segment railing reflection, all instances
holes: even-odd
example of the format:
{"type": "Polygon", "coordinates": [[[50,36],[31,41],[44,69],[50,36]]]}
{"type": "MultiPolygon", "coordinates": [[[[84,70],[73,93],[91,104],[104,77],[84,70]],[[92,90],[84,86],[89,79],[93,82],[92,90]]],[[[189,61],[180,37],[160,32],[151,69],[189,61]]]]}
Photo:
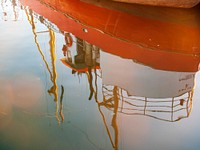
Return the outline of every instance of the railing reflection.
{"type": "Polygon", "coordinates": [[[119,142],[118,119],[117,117],[119,113],[122,115],[127,115],[131,116],[138,115],[150,117],[161,121],[176,122],[189,117],[192,110],[192,102],[194,87],[194,73],[190,73],[185,75],[181,73],[172,71],[165,71],[164,74],[169,74],[170,78],[174,81],[174,85],[170,84],[167,86],[163,86],[165,85],[165,81],[169,81],[167,75],[163,78],[163,74],[162,70],[158,70],[150,68],[141,64],[138,64],[130,60],[131,63],[126,64],[126,59],[121,58],[119,62],[111,57],[109,58],[103,56],[107,53],[101,52],[101,67],[103,84],[102,88],[103,100],[96,99],[98,106],[99,111],[102,117],[104,123],[113,148],[117,150],[119,142]],[[154,80],[154,75],[157,82],[151,83],[155,85],[150,85],[149,82],[146,82],[142,79],[145,73],[149,81],[154,80]],[[105,108],[113,113],[112,119],[106,119],[106,114],[105,108]],[[143,68],[148,69],[145,71],[140,68],[133,67],[135,64],[143,68]],[[185,79],[186,83],[180,83],[183,78],[185,79]],[[178,83],[174,79],[179,75],[178,83]],[[160,94],[159,91],[165,91],[164,94],[160,94]],[[107,60],[111,60],[116,63],[109,62],[109,64],[107,60]],[[151,71],[156,72],[156,74],[152,75],[151,71]],[[177,89],[173,87],[177,86],[181,86],[177,89]],[[122,69],[120,66],[121,65],[126,69],[122,69]],[[138,72],[135,76],[134,72],[138,72]],[[184,78],[186,75],[188,78],[184,78]]]}
{"type": "MultiPolygon", "coordinates": [[[[122,89],[119,88],[118,94],[117,95],[119,102],[120,106],[118,108],[118,112],[128,115],[142,115],[151,117],[156,119],[165,121],[174,122],[181,120],[181,119],[189,117],[190,114],[192,109],[192,102],[193,90],[187,93],[180,97],[174,98],[159,99],[155,99],[144,97],[128,96],[126,92],[122,89]],[[176,115],[179,114],[178,116],[176,115]]],[[[104,100],[100,103],[103,105],[107,108],[112,110],[114,106],[114,97],[116,97],[113,93],[116,87],[112,86],[103,86],[104,100]]]]}

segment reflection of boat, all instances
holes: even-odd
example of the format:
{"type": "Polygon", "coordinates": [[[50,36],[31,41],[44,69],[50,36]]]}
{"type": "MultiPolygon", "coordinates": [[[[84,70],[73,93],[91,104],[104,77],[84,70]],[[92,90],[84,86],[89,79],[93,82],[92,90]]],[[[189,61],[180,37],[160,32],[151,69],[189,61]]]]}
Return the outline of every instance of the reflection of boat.
{"type": "Polygon", "coordinates": [[[192,100],[194,84],[195,72],[186,72],[166,71],[154,69],[135,62],[130,59],[126,59],[103,52],[101,54],[101,63],[103,86],[104,99],[101,103],[106,106],[113,106],[114,101],[114,97],[118,97],[119,103],[118,111],[125,114],[134,115],[144,115],[156,118],[157,119],[174,122],[189,116],[192,106],[192,100]],[[117,86],[117,94],[113,94],[117,86]]]}
{"type": "MultiPolygon", "coordinates": [[[[102,117],[112,144],[115,149],[118,149],[119,139],[119,134],[118,127],[121,117],[118,118],[118,116],[129,115],[129,116],[138,115],[147,116],[158,120],[170,122],[176,122],[182,119],[189,117],[192,110],[192,103],[194,83],[195,73],[197,72],[188,72],[172,71],[160,70],[156,69],[146,66],[137,63],[131,59],[125,59],[121,57],[107,53],[102,51],[100,54],[100,60],[102,75],[102,80],[103,88],[102,86],[103,97],[102,101],[97,100],[99,110],[102,117]],[[112,115],[111,119],[105,115],[110,111],[112,115]],[[114,134],[110,133],[114,132],[114,134]]],[[[165,68],[165,64],[162,64],[160,68],[165,68]]]]}
{"type": "Polygon", "coordinates": [[[181,7],[188,8],[192,7],[196,5],[200,2],[199,0],[180,0],[182,1],[178,0],[155,0],[157,1],[153,0],[111,0],[114,1],[122,2],[131,3],[141,4],[148,5],[161,6],[176,7],[181,7]]]}
{"type": "MultiPolygon", "coordinates": [[[[87,72],[88,71],[88,67],[84,64],[73,64],[68,61],[66,60],[68,59],[62,58],[61,60],[63,64],[64,64],[68,67],[72,69],[73,71],[81,73],[82,72],[87,72]]],[[[95,66],[96,70],[97,69],[101,68],[99,66],[95,66]]]]}
{"type": "MultiPolygon", "coordinates": [[[[171,42],[166,36],[161,39],[157,38],[154,44],[158,44],[157,42],[162,42],[165,40],[172,45],[167,48],[167,44],[162,47],[157,45],[157,48],[149,46],[147,41],[140,39],[141,43],[146,44],[141,46],[135,43],[137,39],[130,39],[133,37],[128,35],[128,31],[118,30],[114,31],[111,24],[108,19],[108,24],[103,31],[103,33],[95,28],[88,27],[82,24],[83,19],[79,22],[73,20],[60,13],[55,11],[38,2],[29,6],[36,12],[57,25],[61,33],[69,33],[75,36],[73,45],[76,43],[77,56],[71,57],[67,57],[61,60],[62,62],[76,72],[84,72],[88,75],[88,79],[90,90],[89,100],[94,96],[104,123],[113,148],[117,150],[119,146],[118,115],[119,113],[129,115],[140,115],[149,116],[161,120],[174,122],[189,116],[192,106],[192,97],[194,82],[194,75],[198,68],[199,58],[198,54],[199,50],[199,43],[194,39],[200,35],[193,32],[192,35],[189,31],[182,29],[179,31],[185,31],[186,35],[191,35],[193,42],[189,40],[186,36],[180,32],[174,35],[171,42]],[[100,58],[100,62],[102,71],[103,89],[103,99],[102,101],[98,99],[97,74],[91,72],[91,68],[99,68],[99,62],[95,59],[88,59],[81,53],[88,50],[88,54],[92,54],[93,49],[96,49],[97,46],[110,53],[102,52],[100,58]],[[185,46],[189,49],[185,49],[184,45],[181,45],[181,39],[183,35],[187,42],[185,46]],[[111,118],[106,118],[105,111],[111,111],[111,118]],[[148,67],[141,64],[138,64],[134,61],[138,61],[152,67],[148,67]],[[195,51],[191,51],[194,45],[196,45],[195,51]],[[171,88],[166,87],[166,83],[168,83],[171,88]],[[166,82],[169,78],[173,83],[169,82],[166,82]],[[173,40],[178,43],[173,45],[173,40]],[[165,59],[170,57],[170,61],[165,59]],[[164,88],[170,89],[169,90],[164,90],[164,88]],[[109,32],[109,26],[111,26],[110,30],[109,32]],[[151,75],[147,76],[149,72],[151,75]],[[150,77],[154,79],[153,81],[150,77]]],[[[110,17],[116,17],[123,20],[119,15],[125,15],[124,18],[126,18],[125,14],[119,14],[114,11],[110,11],[110,17]],[[118,14],[112,16],[112,12],[118,14]]],[[[85,4],[85,6],[92,8],[101,8],[85,4]]],[[[74,5],[82,2],[73,1],[74,5]]],[[[129,27],[127,28],[130,32],[134,31],[129,27]]],[[[88,16],[83,12],[83,18],[88,16]]],[[[193,31],[198,31],[199,29],[195,27],[193,31]]],[[[137,32],[142,34],[142,29],[137,32]]],[[[92,18],[88,24],[92,23],[92,18]]],[[[27,3],[32,1],[25,0],[27,3]]],[[[107,9],[103,9],[104,11],[108,11],[107,9]]],[[[72,14],[76,13],[75,9],[74,11],[72,14]]],[[[184,28],[188,28],[188,26],[184,26],[184,28]]],[[[70,10],[70,8],[65,10],[70,10]]]]}
{"type": "MultiPolygon", "coordinates": [[[[156,16],[152,18],[146,17],[139,12],[135,6],[134,9],[137,10],[136,15],[95,6],[87,3],[76,0],[70,1],[62,1],[58,0],[54,2],[47,0],[43,0],[41,4],[39,1],[21,0],[23,5],[27,5],[34,11],[43,16],[53,23],[56,24],[61,31],[69,32],[82,39],[97,46],[107,52],[126,58],[134,59],[141,63],[149,65],[157,69],[161,69],[159,64],[165,64],[163,70],[189,71],[193,71],[198,68],[199,60],[200,45],[199,40],[200,36],[200,32],[198,14],[199,16],[198,9],[182,10],[177,9],[173,10],[166,8],[162,16],[156,16]],[[145,58],[142,56],[149,56],[145,58]],[[169,20],[169,16],[171,16],[169,20]]],[[[149,12],[156,11],[151,9],[149,12]]],[[[162,10],[157,11],[162,13],[162,10]]]]}
{"type": "Polygon", "coordinates": [[[98,69],[100,68],[99,63],[99,49],[93,45],[92,45],[81,39],[77,38],[76,39],[76,48],[77,54],[74,56],[73,57],[70,53],[69,55],[70,51],[71,50],[67,50],[66,58],[62,58],[61,60],[63,64],[64,64],[68,67],[72,69],[75,74],[75,72],[82,73],[87,72],[92,70],[93,69],[98,69]]]}
{"type": "Polygon", "coordinates": [[[108,85],[116,85],[127,91],[129,96],[130,95],[141,96],[153,98],[163,98],[174,97],[179,96],[187,92],[192,90],[194,86],[194,82],[195,72],[185,72],[167,71],[159,70],[151,68],[135,62],[130,59],[124,59],[118,56],[113,55],[103,52],[101,52],[101,63],[100,61],[102,72],[103,84],[108,85]],[[113,61],[108,61],[111,60],[113,61]]]}
{"type": "MultiPolygon", "coordinates": [[[[105,52],[101,52],[101,63],[103,82],[103,100],[99,101],[97,97],[97,90],[93,88],[93,83],[97,88],[97,75],[90,72],[88,68],[99,68],[99,61],[95,61],[96,66],[89,64],[82,63],[84,60],[79,60],[81,63],[74,65],[73,60],[69,57],[62,59],[63,63],[72,69],[77,72],[86,72],[88,75],[88,80],[90,87],[90,94],[89,99],[91,99],[93,93],[103,120],[113,148],[118,149],[119,139],[118,122],[117,113],[132,115],[143,115],[153,117],[157,119],[174,122],[189,116],[192,106],[192,95],[194,83],[194,74],[198,67],[199,59],[198,53],[199,51],[199,43],[194,39],[199,36],[196,32],[189,33],[189,31],[198,31],[197,26],[188,31],[183,29],[189,26],[183,26],[177,35],[175,34],[171,40],[164,36],[162,39],[156,38],[155,45],[157,41],[162,43],[165,40],[172,45],[167,48],[167,44],[161,48],[161,45],[157,45],[157,48],[153,48],[144,40],[139,39],[141,43],[146,43],[143,45],[137,45],[133,39],[129,38],[128,31],[118,30],[114,31],[112,27],[113,32],[106,32],[107,27],[112,26],[108,20],[108,26],[105,27],[105,30],[96,30],[96,26],[93,28],[83,25],[83,19],[78,22],[73,20],[60,13],[53,10],[40,3],[33,3],[30,7],[37,13],[43,16],[57,25],[62,32],[69,32],[76,36],[77,50],[79,43],[79,39],[82,38],[81,44],[85,42],[89,47],[96,45],[106,51],[119,56],[112,55],[105,52]],[[103,111],[109,111],[112,110],[112,115],[111,119],[106,119],[103,111]],[[145,76],[147,83],[142,80],[145,74],[151,73],[153,80],[153,84],[150,77],[145,76]],[[156,68],[155,69],[135,63],[136,60],[146,65],[156,68]],[[181,45],[182,36],[185,37],[186,42],[185,45],[181,45]],[[174,89],[167,81],[169,78],[173,83],[174,89]],[[171,89],[164,91],[166,87],[166,83],[168,83],[171,89]],[[186,33],[186,35],[191,35],[193,42],[184,35],[186,33]],[[152,93],[148,90],[153,86],[152,93]],[[143,92],[141,85],[146,88],[143,92]],[[92,81],[92,75],[96,75],[92,81]],[[173,40],[176,40],[173,47],[173,40]],[[181,31],[186,31],[182,35],[181,31]],[[170,61],[165,59],[170,57],[170,61]],[[116,79],[116,74],[118,74],[118,78],[116,79]],[[107,62],[110,58],[112,61],[107,62]],[[188,49],[184,49],[186,45],[188,49]],[[112,71],[116,71],[114,75],[112,71]],[[123,67],[119,67],[123,64],[123,67]],[[196,45],[195,48],[192,46],[196,45]],[[191,51],[192,49],[196,51],[191,51]]],[[[74,5],[79,3],[90,8],[95,8],[94,10],[99,7],[96,7],[75,1],[70,1],[74,5]]],[[[115,10],[110,12],[110,17],[118,17],[123,14],[123,13],[116,16],[111,13],[118,14],[115,10]]],[[[84,11],[82,12],[83,14],[82,18],[87,17],[84,11]]],[[[71,10],[73,13],[67,15],[72,15],[77,12],[71,10]]],[[[88,23],[84,22],[86,25],[90,25],[92,21],[88,23]]],[[[69,10],[74,8],[69,5],[69,10]]],[[[87,60],[93,62],[92,58],[87,60]]],[[[32,1],[25,0],[27,3],[32,1]]],[[[104,11],[108,11],[107,9],[103,9],[104,11]]],[[[143,33],[140,29],[139,33],[143,33]]],[[[91,48],[89,52],[91,55],[91,48]]],[[[59,3],[61,1],[55,1],[59,3]]]]}
{"type": "MultiPolygon", "coordinates": [[[[192,90],[194,85],[194,75],[198,68],[199,62],[200,42],[199,44],[200,32],[198,25],[197,13],[196,10],[184,11],[184,15],[191,18],[190,23],[186,21],[182,22],[166,21],[165,22],[156,18],[147,18],[103,8],[97,6],[74,0],[75,1],[65,1],[65,2],[57,0],[55,3],[51,1],[45,0],[41,3],[37,1],[21,0],[24,5],[29,5],[29,7],[52,22],[55,23],[62,32],[69,32],[86,42],[101,48],[105,51],[119,56],[123,58],[128,58],[128,61],[122,60],[123,65],[128,65],[124,72],[130,71],[122,74],[125,75],[131,75],[126,77],[121,76],[122,82],[119,80],[114,80],[115,75],[110,81],[106,78],[113,75],[112,70],[119,70],[119,66],[111,64],[118,61],[113,55],[111,59],[116,61],[108,62],[106,66],[104,61],[101,62],[101,67],[103,71],[103,83],[107,85],[116,85],[128,92],[128,95],[133,95],[154,98],[162,98],[177,97],[192,90]],[[127,87],[125,82],[130,76],[134,77],[130,81],[131,85],[140,85],[133,87],[127,87]],[[175,86],[166,91],[165,89],[169,86],[171,82],[175,86]],[[134,63],[133,60],[151,67],[151,68],[134,63]],[[104,69],[105,66],[112,68],[118,67],[115,69],[104,69]],[[140,71],[146,72],[141,76],[136,73],[141,73],[140,71]],[[130,70],[138,69],[134,74],[129,74],[134,72],[130,70]],[[143,86],[145,82],[149,86],[143,86]],[[151,76],[143,76],[149,74],[150,72],[151,76]],[[150,91],[155,91],[154,93],[150,93],[150,91]],[[158,78],[161,82],[157,82],[158,78]],[[96,17],[94,18],[94,13],[96,17]],[[151,79],[147,77],[152,77],[151,79]]],[[[64,60],[63,62],[74,70],[78,72],[87,70],[87,66],[75,66],[70,61],[64,60]]],[[[176,10],[181,14],[182,10],[176,10]]],[[[109,60],[110,58],[107,59],[101,58],[103,60],[109,60]]]]}

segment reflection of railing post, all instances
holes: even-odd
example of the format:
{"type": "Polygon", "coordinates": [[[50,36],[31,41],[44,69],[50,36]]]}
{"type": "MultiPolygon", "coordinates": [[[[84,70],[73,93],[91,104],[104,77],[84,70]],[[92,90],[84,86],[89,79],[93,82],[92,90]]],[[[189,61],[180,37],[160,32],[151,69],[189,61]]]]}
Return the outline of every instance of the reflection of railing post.
{"type": "Polygon", "coordinates": [[[85,41],[84,41],[85,55],[85,62],[88,67],[92,67],[93,65],[92,52],[92,45],[85,41]]]}
{"type": "Polygon", "coordinates": [[[191,95],[189,91],[188,94],[189,96],[188,96],[186,108],[187,114],[186,114],[188,118],[189,113],[188,109],[189,109],[188,103],[189,105],[190,96],[191,95]]]}
{"type": "Polygon", "coordinates": [[[12,0],[13,10],[14,15],[15,17],[15,21],[17,21],[17,13],[15,7],[16,9],[17,4],[16,0],[12,0]]]}
{"type": "MultiPolygon", "coordinates": [[[[119,139],[119,135],[117,119],[118,115],[120,94],[119,95],[119,90],[117,86],[113,86],[115,87],[109,92],[112,92],[112,97],[107,100],[106,97],[104,97],[105,99],[104,98],[103,102],[99,102],[96,98],[97,105],[98,103],[98,108],[103,120],[104,125],[105,125],[107,133],[108,133],[109,138],[112,145],[113,149],[118,150],[119,139]],[[101,111],[101,106],[105,106],[103,107],[110,109],[110,108],[112,109],[113,107],[113,114],[112,118],[111,125],[114,131],[114,137],[112,137],[112,135],[110,131],[107,122],[106,124],[106,119],[104,115],[102,109],[101,111]]],[[[108,95],[110,95],[109,93],[108,95]]]]}
{"type": "Polygon", "coordinates": [[[124,103],[124,99],[122,91],[122,88],[121,91],[122,102],[121,106],[122,104],[121,109],[121,113],[123,111],[124,103]]]}
{"type": "Polygon", "coordinates": [[[118,150],[118,132],[117,117],[118,111],[119,99],[118,88],[116,85],[113,90],[114,100],[114,108],[113,112],[112,125],[114,130],[115,138],[115,148],[114,146],[115,150],[118,150]]]}
{"type": "Polygon", "coordinates": [[[189,94],[187,101],[187,107],[186,105],[187,111],[187,118],[189,116],[192,109],[192,105],[191,102],[192,104],[193,91],[193,90],[190,92],[188,92],[188,96],[189,94]],[[189,103],[190,101],[190,105],[189,103]]]}
{"type": "Polygon", "coordinates": [[[145,102],[144,111],[144,116],[146,113],[147,101],[148,100],[146,96],[145,98],[145,102]]]}
{"type": "Polygon", "coordinates": [[[174,113],[173,115],[174,111],[174,97],[172,98],[172,102],[171,115],[171,120],[173,123],[173,119],[174,113]]]}

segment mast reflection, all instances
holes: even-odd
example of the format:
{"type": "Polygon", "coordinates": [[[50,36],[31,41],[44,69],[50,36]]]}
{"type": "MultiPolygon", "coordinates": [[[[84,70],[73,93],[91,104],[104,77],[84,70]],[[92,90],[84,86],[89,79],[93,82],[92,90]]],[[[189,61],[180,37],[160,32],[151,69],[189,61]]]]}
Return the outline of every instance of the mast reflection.
{"type": "Polygon", "coordinates": [[[37,39],[38,36],[36,31],[36,27],[34,21],[33,11],[31,10],[30,9],[28,13],[28,11],[26,8],[25,10],[27,17],[28,20],[32,27],[32,31],[34,36],[35,43],[37,46],[39,52],[42,57],[42,61],[43,60],[47,70],[48,70],[50,77],[50,79],[53,85],[52,86],[48,91],[48,93],[53,95],[56,106],[56,109],[55,116],[59,124],[62,122],[64,122],[63,105],[63,100],[64,88],[61,84],[61,93],[60,100],[60,104],[59,106],[58,95],[58,90],[57,79],[56,62],[55,44],[55,38],[54,31],[48,27],[48,31],[44,31],[40,33],[42,33],[49,32],[49,36],[50,38],[49,43],[51,59],[52,71],[51,70],[47,61],[44,54],[43,53],[39,43],[37,39]]]}

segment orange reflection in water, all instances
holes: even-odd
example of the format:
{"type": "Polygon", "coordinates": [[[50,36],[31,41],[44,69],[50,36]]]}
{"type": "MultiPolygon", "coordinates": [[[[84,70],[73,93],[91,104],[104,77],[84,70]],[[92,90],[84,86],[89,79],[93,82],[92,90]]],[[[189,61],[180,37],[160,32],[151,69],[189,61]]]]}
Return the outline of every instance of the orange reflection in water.
{"type": "MultiPolygon", "coordinates": [[[[199,60],[199,46],[200,30],[199,26],[200,20],[198,19],[199,14],[198,7],[190,10],[168,9],[154,9],[146,7],[139,9],[135,6],[131,7],[134,13],[132,14],[114,10],[116,7],[109,9],[103,8],[76,0],[72,1],[62,1],[58,0],[54,1],[43,0],[42,2],[34,1],[28,1],[21,0],[22,4],[27,5],[32,9],[49,20],[57,26],[61,32],[69,32],[82,39],[108,52],[116,55],[120,55],[123,57],[132,59],[133,58],[139,62],[143,63],[147,63],[156,68],[160,69],[160,64],[165,64],[165,70],[177,70],[178,67],[181,71],[196,70],[199,60]],[[149,13],[152,14],[153,18],[148,16],[149,13]],[[192,69],[190,63],[194,64],[192,69]],[[142,57],[144,56],[149,56],[146,58],[142,57]],[[185,65],[183,66],[183,61],[185,65]],[[159,14],[161,15],[154,15],[159,14]]],[[[108,3],[108,6],[113,6],[112,3],[108,3]]],[[[98,6],[98,1],[93,3],[97,4],[98,6]]],[[[107,4],[102,3],[103,6],[107,4]]]]}
{"type": "Polygon", "coordinates": [[[8,81],[5,84],[4,80],[3,82],[5,86],[1,89],[3,96],[1,95],[2,97],[6,98],[9,103],[18,107],[24,108],[28,108],[34,106],[38,101],[42,94],[43,90],[43,86],[39,79],[30,74],[23,73],[25,74],[18,76],[16,76],[14,80],[8,81]],[[38,94],[35,94],[36,93],[38,94]]]}
{"type": "Polygon", "coordinates": [[[14,107],[24,110],[28,110],[33,108],[37,106],[37,104],[41,99],[41,98],[43,91],[43,85],[40,80],[33,75],[32,74],[25,73],[18,75],[17,75],[12,79],[3,81],[3,79],[1,83],[5,86],[1,86],[0,91],[1,95],[0,102],[0,117],[4,118],[0,125],[1,128],[5,127],[9,124],[12,123],[12,111],[14,107]]]}
{"type": "MultiPolygon", "coordinates": [[[[199,49],[198,39],[200,36],[198,13],[198,9],[190,10],[181,10],[165,9],[163,10],[151,9],[147,7],[141,8],[141,10],[137,10],[136,6],[131,8],[137,12],[133,16],[131,14],[95,6],[90,4],[85,3],[78,0],[71,1],[67,1],[55,0],[57,1],[42,0],[43,3],[48,5],[54,9],[64,13],[83,24],[97,29],[102,31],[107,34],[111,35],[129,42],[133,42],[147,48],[163,50],[189,53],[193,50],[199,49]],[[160,13],[161,15],[154,18],[149,18],[145,16],[149,15],[144,13],[160,13]],[[164,18],[171,16],[171,20],[163,21],[163,17],[164,18]],[[139,14],[143,13],[143,17],[137,15],[139,14]],[[147,12],[143,11],[147,9],[147,12]]],[[[35,3],[26,1],[27,4],[34,7],[35,3]]],[[[111,2],[104,5],[112,6],[116,5],[111,2]]],[[[56,20],[55,16],[51,16],[51,19],[56,20]]],[[[63,28],[67,28],[60,24],[57,25],[63,28]]],[[[95,1],[92,3],[97,4],[101,2],[95,1]]],[[[40,10],[42,14],[46,13],[40,10]]],[[[101,6],[105,3],[104,0],[101,6]]]]}

